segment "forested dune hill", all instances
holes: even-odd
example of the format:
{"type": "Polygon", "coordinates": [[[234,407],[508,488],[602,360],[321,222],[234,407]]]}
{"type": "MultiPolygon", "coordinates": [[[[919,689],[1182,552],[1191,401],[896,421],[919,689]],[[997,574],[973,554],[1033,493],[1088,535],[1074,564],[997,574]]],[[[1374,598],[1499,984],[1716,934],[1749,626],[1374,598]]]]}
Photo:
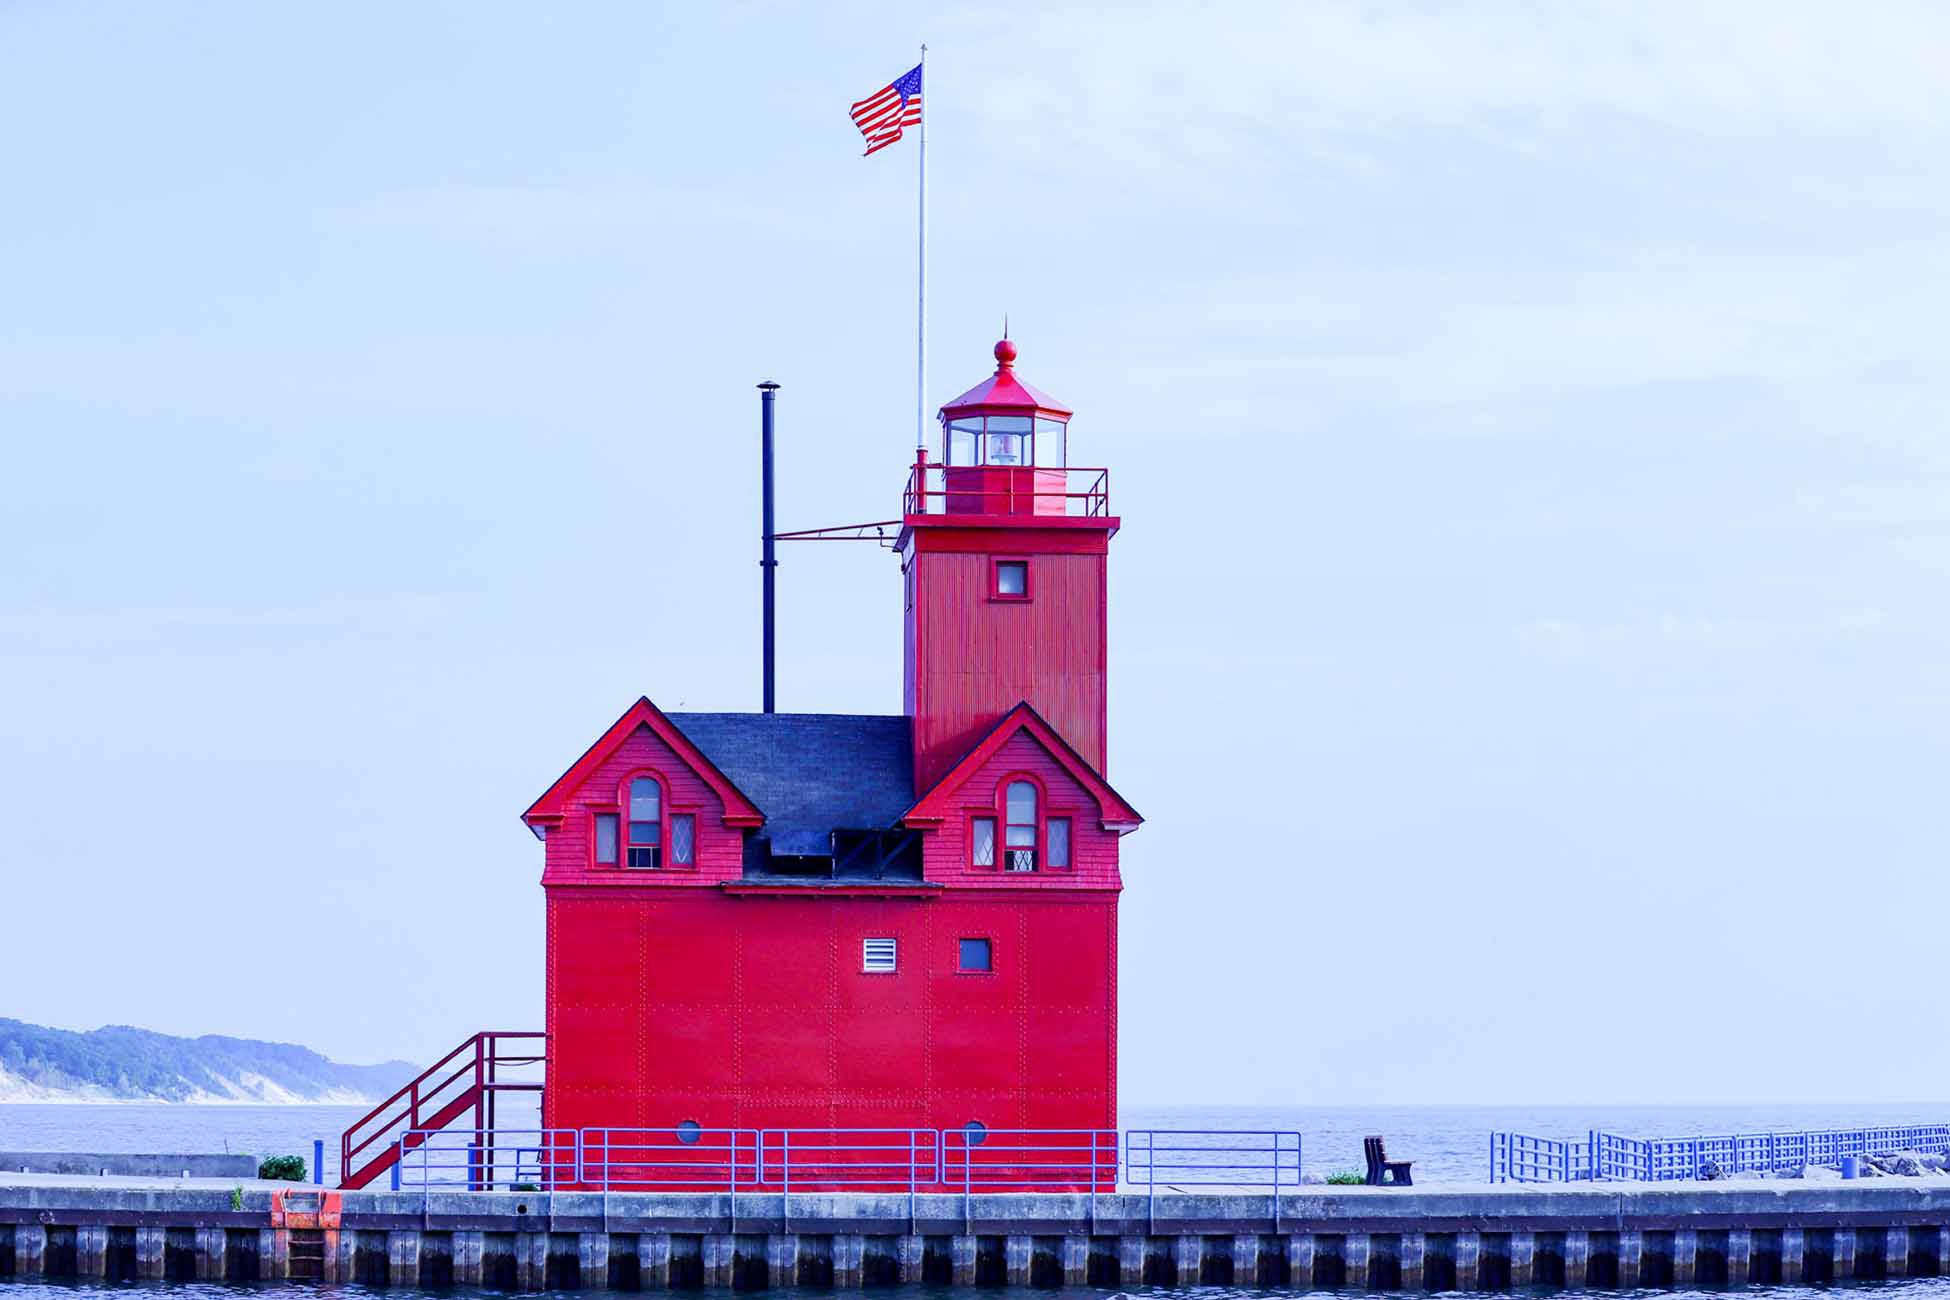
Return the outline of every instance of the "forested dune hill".
{"type": "Polygon", "coordinates": [[[398,1061],[375,1065],[344,1065],[297,1045],[209,1035],[188,1039],[125,1026],[109,1026],[84,1033],[54,1029],[0,1017],[0,1101],[145,1100],[176,1102],[325,1102],[347,1104],[382,1099],[415,1075],[416,1067],[398,1061]]]}

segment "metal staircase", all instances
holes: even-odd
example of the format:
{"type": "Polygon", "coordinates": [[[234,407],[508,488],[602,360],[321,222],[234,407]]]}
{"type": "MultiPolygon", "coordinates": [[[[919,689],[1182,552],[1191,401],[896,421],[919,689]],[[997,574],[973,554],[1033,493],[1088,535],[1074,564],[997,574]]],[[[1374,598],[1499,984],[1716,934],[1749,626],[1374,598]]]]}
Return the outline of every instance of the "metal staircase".
{"type": "Polygon", "coordinates": [[[398,1165],[403,1155],[425,1141],[424,1132],[447,1128],[471,1112],[474,1130],[494,1131],[497,1097],[506,1092],[542,1093],[547,1054],[545,1033],[485,1030],[474,1035],[349,1127],[341,1139],[341,1189],[359,1189],[398,1165]]]}

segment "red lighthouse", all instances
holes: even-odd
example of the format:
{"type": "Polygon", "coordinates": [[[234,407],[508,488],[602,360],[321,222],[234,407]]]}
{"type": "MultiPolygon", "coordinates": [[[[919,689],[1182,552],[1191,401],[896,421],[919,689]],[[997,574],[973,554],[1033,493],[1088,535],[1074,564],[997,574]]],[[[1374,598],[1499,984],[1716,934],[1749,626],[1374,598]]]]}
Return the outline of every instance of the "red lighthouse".
{"type": "Polygon", "coordinates": [[[547,1058],[543,1126],[560,1131],[652,1129],[665,1134],[779,1129],[1098,1130],[1115,1128],[1118,844],[1141,820],[1105,779],[1105,580],[1108,543],[1120,521],[1108,512],[1107,473],[1067,465],[1069,410],[1016,377],[1014,344],[1001,342],[995,375],[942,409],[944,461],[910,469],[898,545],[904,582],[905,708],[901,715],[668,713],[639,698],[522,815],[545,841],[547,1058]]]}

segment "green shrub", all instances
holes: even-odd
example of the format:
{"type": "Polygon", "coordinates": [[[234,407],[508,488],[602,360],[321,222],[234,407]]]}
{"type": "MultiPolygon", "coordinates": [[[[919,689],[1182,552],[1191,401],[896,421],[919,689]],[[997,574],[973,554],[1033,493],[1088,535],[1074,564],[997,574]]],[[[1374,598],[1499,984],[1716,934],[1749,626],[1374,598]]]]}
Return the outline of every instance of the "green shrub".
{"type": "Polygon", "coordinates": [[[261,1162],[258,1171],[258,1179],[304,1182],[307,1176],[306,1160],[299,1155],[270,1156],[261,1162]]]}
{"type": "Polygon", "coordinates": [[[1328,1176],[1325,1181],[1330,1185],[1365,1185],[1365,1175],[1358,1171],[1345,1169],[1336,1171],[1328,1176]]]}

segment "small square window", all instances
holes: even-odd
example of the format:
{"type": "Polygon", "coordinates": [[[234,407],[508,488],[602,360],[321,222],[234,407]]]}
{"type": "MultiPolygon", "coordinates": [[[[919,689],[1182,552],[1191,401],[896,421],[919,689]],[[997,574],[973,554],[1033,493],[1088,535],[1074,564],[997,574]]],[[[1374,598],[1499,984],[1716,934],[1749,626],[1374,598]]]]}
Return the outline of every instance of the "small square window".
{"type": "Polygon", "coordinates": [[[1000,560],[995,563],[995,595],[1002,599],[1027,599],[1029,594],[1028,585],[1028,562],[1024,560],[1000,560]]]}
{"type": "Polygon", "coordinates": [[[897,969],[897,941],[893,938],[868,938],[863,940],[862,973],[894,973],[897,969]]]}
{"type": "Polygon", "coordinates": [[[986,938],[961,938],[959,942],[959,970],[966,972],[990,972],[992,968],[992,958],[991,941],[986,938]]]}

